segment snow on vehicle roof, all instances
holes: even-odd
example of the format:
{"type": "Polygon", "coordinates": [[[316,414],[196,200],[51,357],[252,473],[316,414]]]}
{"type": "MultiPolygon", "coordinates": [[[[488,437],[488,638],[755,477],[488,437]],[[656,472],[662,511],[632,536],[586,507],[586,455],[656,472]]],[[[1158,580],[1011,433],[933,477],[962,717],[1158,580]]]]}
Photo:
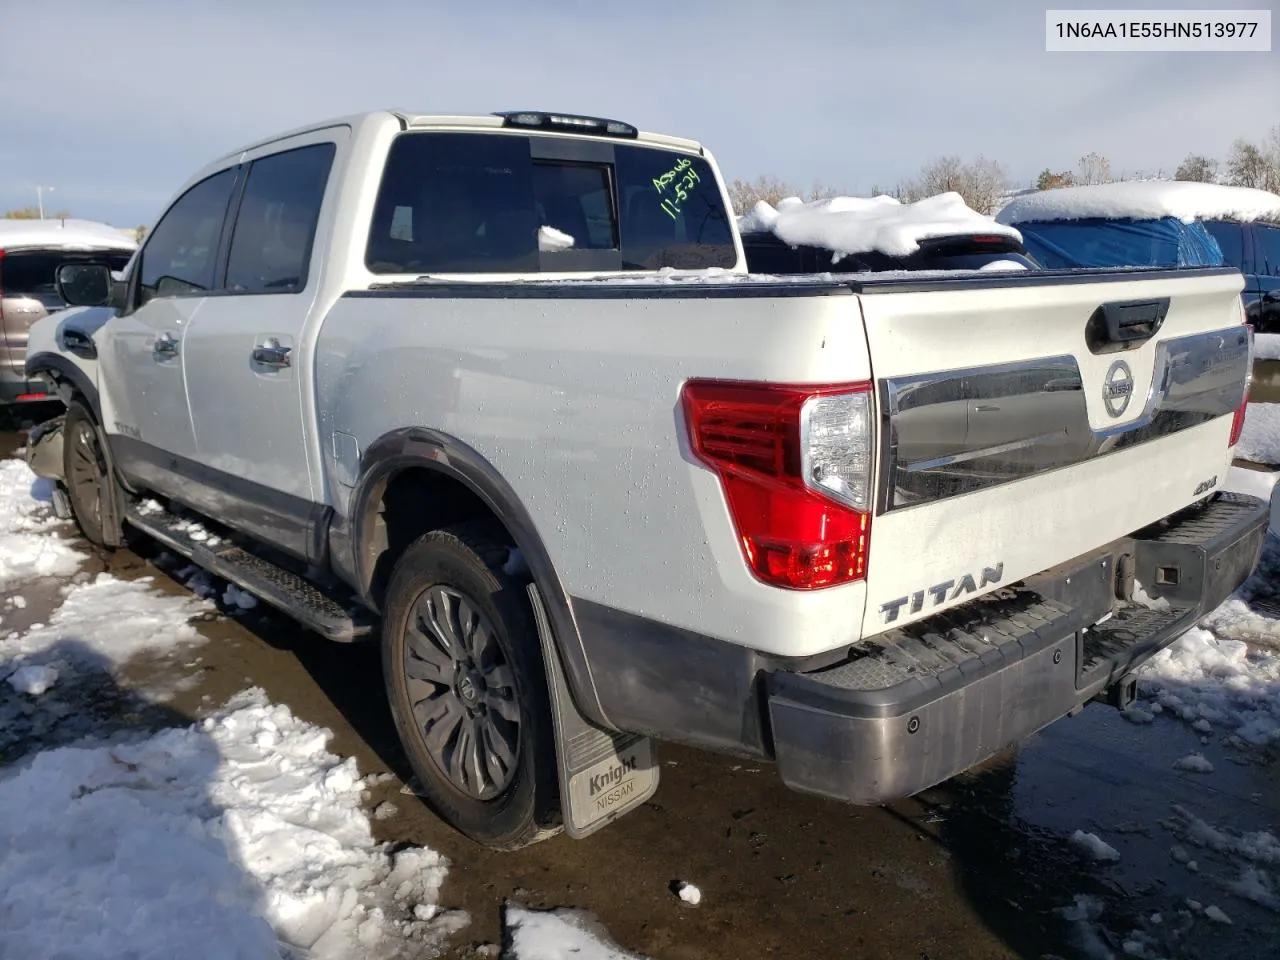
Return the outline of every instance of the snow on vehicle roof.
{"type": "Polygon", "coordinates": [[[69,218],[64,219],[29,220],[0,219],[0,249],[12,250],[20,248],[51,248],[67,250],[86,249],[105,249],[134,250],[138,247],[135,240],[116,228],[100,222],[69,218]]]}
{"type": "Polygon", "coordinates": [[[1197,220],[1280,221],[1280,196],[1264,190],[1207,183],[1151,180],[1057,188],[1014,197],[995,216],[1003,224],[1092,218],[1115,219],[1151,219],[1174,218],[1188,223],[1197,220]]]}
{"type": "Polygon", "coordinates": [[[832,251],[837,257],[875,251],[888,256],[905,256],[917,252],[922,241],[933,238],[962,235],[1003,235],[1021,242],[1021,235],[1016,229],[1000,224],[968,207],[958,193],[947,192],[912,203],[903,204],[895,198],[883,195],[871,198],[841,196],[806,203],[795,197],[783,199],[776,209],[762,200],[746,215],[738,219],[741,233],[771,232],[792,246],[813,246],[832,251]]]}

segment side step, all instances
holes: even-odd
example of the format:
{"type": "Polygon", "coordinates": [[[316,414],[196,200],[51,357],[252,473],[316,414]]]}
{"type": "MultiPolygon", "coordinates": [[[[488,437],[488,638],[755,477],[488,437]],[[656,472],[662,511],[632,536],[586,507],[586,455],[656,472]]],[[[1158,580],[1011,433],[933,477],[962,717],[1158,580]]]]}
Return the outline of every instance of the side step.
{"type": "Polygon", "coordinates": [[[331,640],[348,643],[372,633],[374,619],[371,612],[262,557],[238,546],[212,537],[199,526],[149,502],[146,506],[132,505],[125,516],[128,523],[208,571],[229,581],[331,640]]]}

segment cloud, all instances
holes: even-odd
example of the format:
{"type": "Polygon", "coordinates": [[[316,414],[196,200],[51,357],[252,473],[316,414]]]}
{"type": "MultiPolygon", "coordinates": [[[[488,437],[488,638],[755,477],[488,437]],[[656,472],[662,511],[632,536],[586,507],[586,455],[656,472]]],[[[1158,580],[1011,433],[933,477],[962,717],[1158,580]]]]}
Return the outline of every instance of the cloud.
{"type": "Polygon", "coordinates": [[[0,103],[0,205],[29,203],[34,183],[54,183],[58,205],[124,223],[146,222],[194,169],[248,141],[324,117],[389,106],[453,113],[539,107],[613,116],[653,129],[697,137],[712,147],[728,177],[773,173],[805,185],[816,177],[854,191],[896,182],[941,153],[992,155],[1023,180],[1045,166],[1068,167],[1088,149],[1107,153],[1114,168],[1172,168],[1190,149],[1221,154],[1235,136],[1261,134],[1258,104],[1277,79],[1274,55],[1045,54],[1043,8],[1005,0],[870,6],[819,0],[716,2],[656,0],[643,6],[556,0],[449,5],[397,2],[189,0],[185,6],[152,0],[120,0],[113,4],[67,0],[56,5],[6,4],[5,34],[25,41],[7,44],[0,66],[8,95],[0,103]]]}

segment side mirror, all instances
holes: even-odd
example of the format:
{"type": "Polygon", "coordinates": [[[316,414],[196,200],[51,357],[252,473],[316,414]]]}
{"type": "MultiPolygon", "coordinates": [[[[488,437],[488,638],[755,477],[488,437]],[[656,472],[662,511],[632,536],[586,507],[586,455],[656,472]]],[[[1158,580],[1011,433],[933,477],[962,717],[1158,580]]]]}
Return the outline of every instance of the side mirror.
{"type": "Polygon", "coordinates": [[[110,303],[113,287],[113,280],[110,268],[104,264],[92,263],[64,263],[59,266],[56,273],[56,286],[59,296],[70,306],[106,306],[110,303]]]}

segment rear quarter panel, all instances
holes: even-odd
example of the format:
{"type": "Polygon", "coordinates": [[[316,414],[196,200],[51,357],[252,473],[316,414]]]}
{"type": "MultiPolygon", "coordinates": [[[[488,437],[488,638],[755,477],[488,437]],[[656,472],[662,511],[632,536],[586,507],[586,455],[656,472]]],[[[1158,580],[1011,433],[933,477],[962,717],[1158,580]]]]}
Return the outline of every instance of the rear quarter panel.
{"type": "MultiPolygon", "coordinates": [[[[414,426],[434,428],[459,439],[482,455],[516,492],[535,524],[568,595],[767,652],[801,654],[825,650],[856,639],[866,597],[862,583],[806,594],[761,585],[748,573],[716,477],[690,454],[679,399],[682,381],[693,376],[808,382],[867,380],[870,370],[857,299],[841,286],[813,287],[814,295],[670,293],[652,285],[622,297],[357,295],[341,298],[324,321],[316,346],[316,386],[322,446],[338,431],[356,437],[361,452],[389,431],[414,426]]],[[[348,513],[350,492],[328,457],[329,483],[339,514],[348,513]]]]}

